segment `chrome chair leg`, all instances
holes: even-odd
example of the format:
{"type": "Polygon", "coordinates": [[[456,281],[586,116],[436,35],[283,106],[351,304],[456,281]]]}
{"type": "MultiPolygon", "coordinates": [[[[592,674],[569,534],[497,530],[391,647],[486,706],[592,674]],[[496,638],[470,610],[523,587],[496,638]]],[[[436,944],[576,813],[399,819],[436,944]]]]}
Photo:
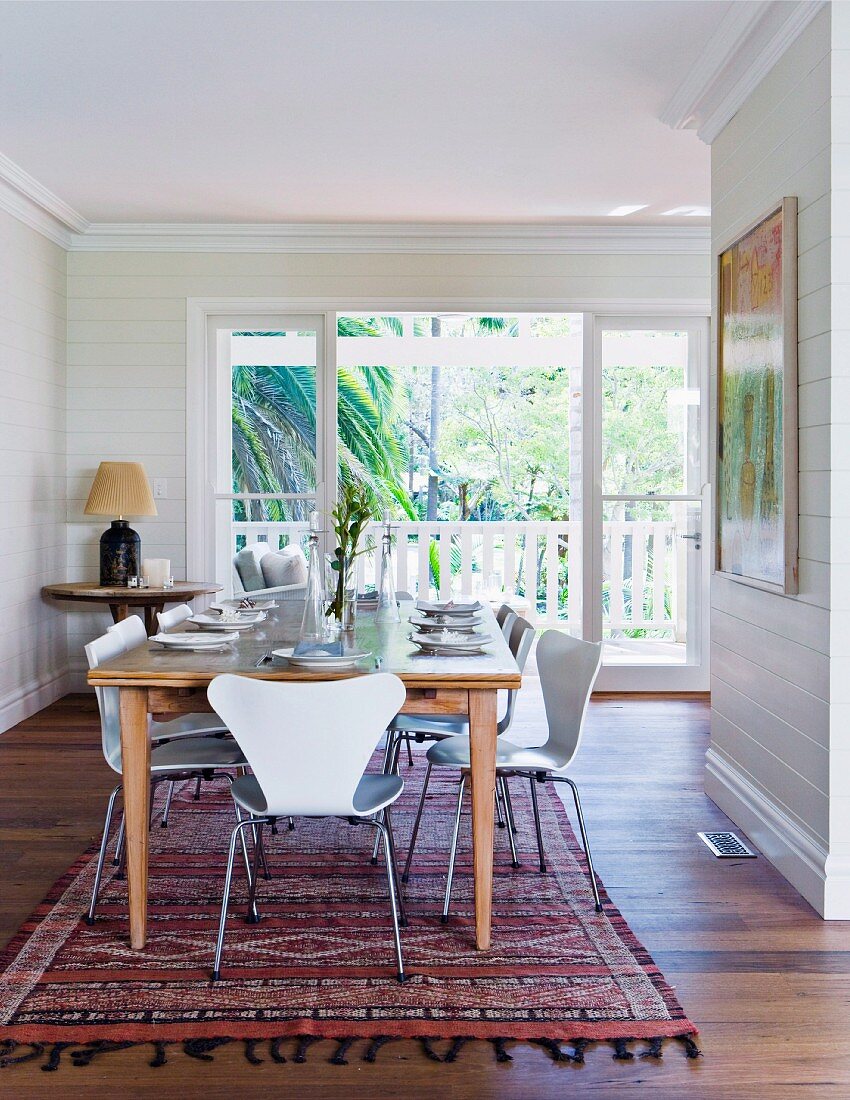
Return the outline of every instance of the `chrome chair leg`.
{"type": "Polygon", "coordinates": [[[407,883],[409,879],[411,865],[425,802],[428,787],[432,770],[432,764],[428,762],[411,836],[403,872],[401,877],[403,883],[407,883]]]}
{"type": "Polygon", "coordinates": [[[510,809],[509,810],[506,779],[503,777],[497,777],[497,791],[501,790],[502,799],[505,805],[505,809],[507,822],[507,832],[512,861],[512,867],[515,869],[520,866],[517,855],[516,847],[510,809]]]}
{"type": "Polygon", "coordinates": [[[295,822],[294,818],[290,816],[288,819],[288,831],[295,831],[295,822]]]}
{"type": "MultiPolygon", "coordinates": [[[[395,732],[391,730],[386,730],[386,741],[382,772],[384,774],[392,774],[392,762],[395,751],[396,736],[395,732]]],[[[372,865],[377,865],[381,842],[381,834],[376,832],[371,860],[372,865]]]]}
{"type": "Polygon", "coordinates": [[[566,777],[552,777],[565,781],[571,787],[574,799],[583,844],[587,861],[589,874],[594,896],[596,912],[602,912],[603,908],[600,897],[591,855],[578,789],[574,781],[566,777]]]}
{"type": "Polygon", "coordinates": [[[403,894],[398,880],[397,863],[397,857],[391,817],[390,807],[385,807],[383,822],[392,860],[391,864],[395,885],[395,890],[398,901],[399,920],[401,927],[407,927],[406,909],[403,894]]]}
{"type": "Polygon", "coordinates": [[[442,923],[447,923],[448,919],[457,848],[458,838],[466,776],[462,774],[459,785],[457,807],[451,845],[443,910],[441,917],[442,923]]]}
{"type": "Polygon", "coordinates": [[[516,835],[518,832],[514,815],[507,776],[503,776],[503,793],[506,809],[506,814],[511,831],[516,835]]]}
{"type": "Polygon", "coordinates": [[[175,780],[169,781],[165,804],[161,820],[161,828],[168,828],[168,822],[175,786],[175,780]]]}
{"type": "Polygon", "coordinates": [[[247,861],[247,849],[245,845],[243,830],[253,824],[250,817],[239,821],[231,833],[226,874],[224,887],[213,971],[211,976],[213,981],[220,981],[220,971],[227,915],[227,911],[230,894],[237,836],[241,836],[244,854],[247,861]]]}
{"type": "Polygon", "coordinates": [[[113,866],[121,866],[123,858],[125,829],[125,822],[123,814],[122,815],[113,858],[113,866]]]}
{"type": "Polygon", "coordinates": [[[495,805],[496,822],[498,827],[504,829],[506,826],[505,816],[503,814],[502,804],[503,798],[500,785],[497,781],[495,792],[495,797],[494,801],[495,805]]]}
{"type": "Polygon", "coordinates": [[[405,739],[407,752],[408,762],[408,767],[413,769],[414,765],[414,760],[412,752],[411,741],[409,734],[405,739]]]}
{"type": "Polygon", "coordinates": [[[539,868],[541,873],[546,873],[546,866],[544,852],[544,848],[540,818],[537,792],[536,787],[537,780],[534,778],[529,778],[530,784],[531,796],[539,856],[539,868]]]}
{"type": "MultiPolygon", "coordinates": [[[[240,831],[239,835],[247,880],[249,884],[249,890],[252,879],[251,862],[244,832],[240,831]]],[[[254,824],[254,820],[250,817],[243,819],[241,812],[237,803],[234,802],[235,815],[238,827],[243,824],[250,825],[254,824]]],[[[250,912],[255,919],[254,923],[259,923],[259,915],[255,899],[253,907],[250,912]]]]}
{"type": "Polygon", "coordinates": [[[254,837],[254,860],[249,882],[248,906],[245,921],[250,924],[259,923],[259,915],[256,904],[256,892],[261,867],[264,861],[264,856],[262,839],[263,821],[252,816],[252,833],[254,837]]]}
{"type": "Polygon", "coordinates": [[[108,802],[93,888],[89,908],[85,920],[86,924],[91,925],[95,923],[95,911],[102,875],[108,843],[109,831],[114,811],[116,797],[122,789],[122,785],[118,784],[112,791],[108,802]]]}
{"type": "Polygon", "coordinates": [[[364,819],[376,828],[379,839],[383,838],[387,875],[387,881],[390,900],[396,956],[398,969],[397,976],[398,983],[404,983],[406,976],[404,969],[399,926],[399,910],[396,899],[401,900],[401,895],[398,885],[391,836],[384,823],[374,818],[364,819]]]}
{"type": "Polygon", "coordinates": [[[200,799],[202,784],[202,777],[198,775],[196,782],[195,792],[193,797],[193,801],[199,801],[200,799]]]}

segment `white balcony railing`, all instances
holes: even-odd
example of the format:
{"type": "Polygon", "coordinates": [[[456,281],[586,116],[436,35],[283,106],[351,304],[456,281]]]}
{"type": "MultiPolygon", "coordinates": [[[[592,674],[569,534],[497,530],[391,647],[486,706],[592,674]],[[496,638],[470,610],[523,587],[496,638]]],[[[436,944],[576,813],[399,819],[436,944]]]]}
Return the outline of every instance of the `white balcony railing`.
{"type": "MultiPolygon", "coordinates": [[[[582,562],[582,528],[579,522],[440,522],[398,522],[394,550],[397,589],[446,599],[459,594],[493,594],[498,590],[515,595],[528,605],[528,616],[535,626],[581,628],[582,562]]],[[[676,537],[678,523],[671,521],[620,521],[603,523],[603,627],[611,631],[652,630],[670,632],[674,641],[685,635],[686,570],[683,544],[676,537]]],[[[268,542],[275,550],[295,541],[306,547],[307,523],[256,522],[232,522],[232,552],[252,542],[268,542]]],[[[361,555],[358,570],[359,591],[378,584],[379,551],[361,555]]],[[[368,531],[373,542],[379,547],[381,526],[375,523],[368,531]]]]}

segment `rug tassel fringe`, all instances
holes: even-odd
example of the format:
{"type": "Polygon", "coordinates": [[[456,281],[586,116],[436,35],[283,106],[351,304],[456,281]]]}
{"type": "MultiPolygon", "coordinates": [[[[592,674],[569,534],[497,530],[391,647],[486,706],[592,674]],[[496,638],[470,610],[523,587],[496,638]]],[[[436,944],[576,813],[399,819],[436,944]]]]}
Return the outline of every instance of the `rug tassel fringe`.
{"type": "Polygon", "coordinates": [[[318,1041],[319,1037],[311,1035],[303,1035],[298,1037],[296,1052],[293,1058],[294,1063],[305,1064],[307,1060],[307,1050],[314,1042],[318,1041]]]}
{"type": "Polygon", "coordinates": [[[574,1056],[564,1051],[555,1039],[539,1038],[529,1041],[544,1048],[555,1062],[571,1062],[575,1061],[574,1056]]]}
{"type": "Polygon", "coordinates": [[[365,1053],[363,1060],[368,1063],[374,1063],[380,1049],[386,1044],[394,1040],[394,1036],[376,1036],[370,1043],[365,1053]]]}
{"type": "Polygon", "coordinates": [[[263,1040],[248,1039],[244,1041],[244,1054],[245,1058],[250,1064],[255,1065],[263,1064],[263,1060],[256,1054],[256,1048],[263,1040]]]}
{"type": "Polygon", "coordinates": [[[160,1040],[153,1043],[154,1049],[154,1057],[150,1060],[149,1065],[153,1068],[159,1068],[167,1063],[166,1049],[169,1044],[160,1040]]]}
{"type": "Polygon", "coordinates": [[[12,1040],[3,1040],[0,1044],[0,1069],[12,1065],[27,1062],[39,1058],[44,1052],[44,1044],[40,1043],[25,1044],[12,1040]],[[29,1050],[24,1053],[20,1053],[21,1048],[29,1046],[29,1050]]]}
{"type": "Polygon", "coordinates": [[[505,1043],[509,1040],[499,1037],[490,1040],[494,1048],[497,1062],[509,1062],[513,1061],[513,1056],[505,1049],[505,1043]]]}
{"type": "Polygon", "coordinates": [[[357,1036],[347,1037],[340,1040],[337,1050],[329,1060],[331,1064],[338,1065],[349,1065],[348,1061],[345,1056],[350,1047],[357,1041],[357,1036]]]}
{"type": "Polygon", "coordinates": [[[686,1056],[691,1059],[695,1059],[702,1056],[702,1053],[696,1043],[690,1035],[683,1035],[678,1037],[685,1047],[686,1056]]]}
{"type": "MultiPolygon", "coordinates": [[[[45,1058],[40,1067],[44,1072],[54,1072],[60,1068],[63,1052],[70,1047],[69,1061],[77,1068],[89,1066],[97,1057],[148,1044],[129,1041],[102,1040],[86,1044],[59,1042],[49,1044],[1,1040],[0,1045],[0,1069],[45,1058]]],[[[544,1049],[554,1063],[584,1065],[586,1047],[606,1042],[614,1048],[613,1060],[662,1059],[665,1036],[656,1036],[645,1040],[648,1048],[637,1053],[630,1050],[628,1045],[640,1041],[629,1037],[600,1040],[580,1038],[565,1040],[543,1037],[524,1041],[544,1049]],[[562,1047],[563,1042],[573,1047],[572,1053],[562,1047]]],[[[282,1045],[294,1037],[285,1036],[269,1039],[242,1039],[244,1056],[250,1065],[262,1065],[266,1060],[259,1056],[264,1044],[268,1042],[268,1054],[273,1063],[306,1063],[309,1048],[323,1037],[312,1035],[295,1036],[295,1051],[289,1060],[282,1052],[282,1045]]],[[[422,1052],[428,1060],[443,1064],[455,1063],[466,1044],[477,1041],[472,1036],[456,1036],[451,1039],[446,1054],[441,1054],[434,1044],[441,1040],[428,1036],[417,1036],[422,1052]]],[[[185,1039],[181,1044],[185,1055],[202,1061],[213,1061],[216,1050],[235,1041],[228,1037],[185,1039]]],[[[363,1040],[366,1045],[358,1060],[374,1064],[381,1047],[401,1037],[381,1035],[363,1040]]],[[[349,1065],[348,1055],[353,1045],[362,1039],[358,1035],[338,1038],[336,1050],[328,1060],[331,1065],[349,1065]]],[[[492,1048],[497,1062],[508,1063],[514,1060],[506,1047],[509,1042],[524,1042],[506,1037],[486,1039],[492,1048]]],[[[154,1053],[148,1064],[155,1068],[167,1064],[167,1047],[177,1045],[177,1041],[153,1040],[154,1053]]],[[[695,1059],[703,1055],[690,1033],[668,1037],[680,1041],[686,1058],[695,1059]]]]}
{"type": "Polygon", "coordinates": [[[424,1054],[430,1060],[438,1062],[443,1062],[442,1058],[434,1048],[432,1044],[432,1039],[428,1037],[418,1037],[424,1054]]]}

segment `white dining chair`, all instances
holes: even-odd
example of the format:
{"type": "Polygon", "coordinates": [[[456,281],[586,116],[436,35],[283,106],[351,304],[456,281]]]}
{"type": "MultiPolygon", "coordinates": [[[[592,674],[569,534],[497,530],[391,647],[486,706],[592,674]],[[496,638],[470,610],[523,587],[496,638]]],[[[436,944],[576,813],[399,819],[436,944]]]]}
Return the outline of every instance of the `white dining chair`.
{"type": "MultiPolygon", "coordinates": [[[[217,715],[203,712],[190,712],[173,719],[162,721],[151,718],[150,723],[151,738],[153,742],[169,740],[184,737],[208,736],[220,738],[229,736],[229,732],[217,715]]],[[[148,638],[144,624],[140,617],[130,614],[128,617],[110,626],[107,633],[122,638],[125,652],[147,642],[148,638]]],[[[163,829],[168,827],[170,812],[174,791],[174,782],[170,782],[164,809],[160,823],[163,829]]],[[[201,785],[200,780],[196,783],[195,800],[199,800],[201,785]]]]}
{"type": "Polygon", "coordinates": [[[144,622],[138,615],[130,614],[125,618],[108,626],[107,633],[115,634],[122,638],[126,650],[132,649],[146,642],[148,637],[144,622]]]}
{"type": "MultiPolygon", "coordinates": [[[[467,715],[447,716],[429,716],[427,725],[421,721],[417,724],[425,727],[423,738],[438,742],[459,737],[468,745],[469,727],[467,715]],[[443,717],[447,719],[444,724],[440,721],[443,717]]],[[[509,641],[509,646],[520,671],[524,670],[535,636],[534,627],[525,619],[513,613],[513,624],[509,641]]],[[[518,867],[514,836],[516,829],[507,778],[499,775],[496,790],[496,808],[500,815],[500,823],[507,826],[513,866],[518,867]],[[504,823],[499,808],[500,800],[504,810],[504,823]]],[[[408,880],[433,766],[430,751],[426,754],[427,766],[407,853],[402,879],[405,884],[408,880]]],[[[507,703],[505,712],[497,724],[497,734],[501,737],[510,729],[515,712],[517,691],[513,689],[507,692],[507,703]]],[[[401,715],[399,719],[418,718],[414,715],[401,715]]]]}
{"type": "Polygon", "coordinates": [[[507,604],[503,603],[495,613],[496,620],[501,629],[506,641],[510,638],[511,631],[514,623],[519,616],[517,612],[507,604]]]}
{"type": "Polygon", "coordinates": [[[193,610],[188,604],[184,603],[171,608],[157,613],[157,619],[160,632],[164,632],[180,625],[190,619],[194,614],[193,610]]]}
{"type": "MultiPolygon", "coordinates": [[[[163,780],[222,777],[233,779],[221,770],[244,767],[246,762],[241,750],[233,740],[210,737],[185,737],[154,744],[151,753],[151,775],[153,787],[163,780]]],[[[95,690],[100,717],[102,752],[107,763],[119,776],[122,771],[119,705],[119,688],[98,686],[95,690]]],[[[91,900],[86,920],[89,925],[93,923],[116,798],[123,788],[120,783],[112,790],[108,803],[91,900]]],[[[84,646],[90,667],[94,668],[125,652],[123,640],[118,633],[107,633],[84,646]]],[[[123,821],[116,844],[116,863],[123,834],[123,821]]]]}
{"type": "MultiPolygon", "coordinates": [[[[539,859],[540,873],[547,872],[536,785],[545,782],[562,782],[568,784],[572,790],[597,913],[602,910],[578,789],[574,780],[563,773],[573,761],[580,746],[588,704],[601,663],[602,645],[577,639],[555,629],[543,633],[537,645],[536,658],[543,694],[548,730],[548,739],[541,746],[521,747],[502,735],[497,740],[496,769],[497,781],[516,776],[529,779],[539,859]]],[[[428,766],[458,768],[462,771],[452,838],[442,920],[448,919],[463,796],[470,765],[469,737],[455,737],[433,745],[427,752],[428,766]]]]}
{"type": "Polygon", "coordinates": [[[227,674],[214,679],[207,690],[210,702],[227,723],[254,773],[237,779],[230,789],[236,806],[252,816],[237,825],[231,834],[212,979],[219,980],[235,850],[238,838],[249,825],[256,834],[254,867],[249,894],[249,914],[255,913],[258,872],[263,850],[263,828],[287,817],[346,817],[353,825],[361,822],[371,824],[383,838],[399,982],[405,981],[399,926],[399,909],[405,916],[396,874],[394,844],[389,809],[403,791],[403,781],[396,775],[363,773],[390,718],[400,709],[406,694],[402,681],[393,674],[376,673],[337,681],[311,682],[274,682],[227,674]]]}

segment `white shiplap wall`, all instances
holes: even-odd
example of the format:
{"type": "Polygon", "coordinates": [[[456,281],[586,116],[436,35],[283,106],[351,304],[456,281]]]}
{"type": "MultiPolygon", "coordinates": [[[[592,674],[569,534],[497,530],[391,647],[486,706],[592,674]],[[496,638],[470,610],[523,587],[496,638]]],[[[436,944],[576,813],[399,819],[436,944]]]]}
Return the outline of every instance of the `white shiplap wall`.
{"type": "MultiPolygon", "coordinates": [[[[752,838],[821,913],[827,912],[825,862],[834,838],[831,823],[832,784],[830,615],[835,613],[831,586],[835,565],[831,544],[832,496],[837,470],[831,471],[831,450],[840,434],[831,430],[836,381],[832,340],[831,229],[832,173],[831,92],[831,21],[828,7],[818,16],[771,71],[712,145],[712,234],[715,252],[784,195],[798,196],[799,304],[800,594],[788,598],[766,593],[715,575],[711,588],[712,729],[706,776],[706,791],[752,838]]],[[[850,451],[844,431],[842,468],[850,470],[850,451]]]]}
{"type": "MultiPolygon", "coordinates": [[[[69,566],[75,579],[96,574],[97,542],[102,523],[84,520],[82,509],[92,475],[102,458],[142,460],[150,477],[168,477],[169,500],[158,502],[160,516],[134,525],[142,537],[144,554],[171,558],[176,577],[185,576],[185,322],[187,297],[269,298],[310,297],[346,305],[351,300],[417,298],[451,305],[453,300],[504,301],[535,298],[542,302],[563,301],[563,309],[587,300],[658,300],[709,300],[709,267],[706,255],[668,254],[527,255],[146,253],[73,252],[69,255],[68,394],[68,488],[69,566]]],[[[83,613],[72,616],[69,639],[72,667],[79,669],[82,646],[107,618],[83,613]]]]}
{"type": "Polygon", "coordinates": [[[65,498],[66,394],[66,256],[64,250],[8,214],[0,210],[0,731],[7,728],[67,691],[66,614],[40,597],[41,586],[64,576],[66,569],[65,498]]]}

